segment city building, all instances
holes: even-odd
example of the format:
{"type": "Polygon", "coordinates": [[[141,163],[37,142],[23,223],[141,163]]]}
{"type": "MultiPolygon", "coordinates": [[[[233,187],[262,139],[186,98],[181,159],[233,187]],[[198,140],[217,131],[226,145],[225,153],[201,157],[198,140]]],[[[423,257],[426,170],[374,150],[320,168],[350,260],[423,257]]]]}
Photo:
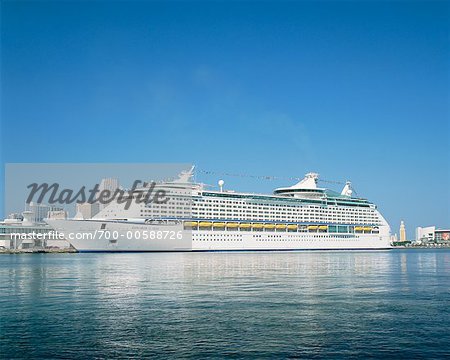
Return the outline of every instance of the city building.
{"type": "MultiPolygon", "coordinates": [[[[99,187],[99,192],[102,192],[103,190],[107,190],[113,193],[118,189],[119,189],[119,183],[118,179],[114,178],[105,178],[101,180],[99,187]]],[[[99,204],[99,211],[103,210],[108,204],[99,204]]]]}
{"type": "Polygon", "coordinates": [[[450,229],[436,229],[435,232],[435,242],[438,243],[450,243],[450,229]]]}
{"type": "Polygon", "coordinates": [[[435,226],[429,226],[427,227],[417,227],[416,230],[416,236],[415,238],[416,242],[433,242],[434,240],[435,226]]]}
{"type": "Polygon", "coordinates": [[[434,226],[430,226],[426,227],[416,227],[416,242],[421,243],[431,243],[450,244],[450,229],[438,229],[434,226]]]}
{"type": "Polygon", "coordinates": [[[7,218],[0,222],[0,250],[41,250],[53,248],[64,249],[69,248],[70,244],[63,238],[51,227],[43,221],[44,218],[63,219],[67,219],[67,212],[63,210],[48,205],[42,204],[30,203],[26,210],[20,214],[10,214],[7,218]]]}
{"type": "Polygon", "coordinates": [[[78,219],[90,219],[96,215],[100,210],[100,204],[98,203],[82,203],[76,205],[76,213],[75,218],[78,219]]]}
{"type": "Polygon", "coordinates": [[[7,219],[14,219],[23,220],[23,218],[22,214],[18,213],[12,213],[7,216],[7,219]]]}
{"type": "Polygon", "coordinates": [[[406,235],[406,231],[404,221],[401,221],[399,235],[400,233],[400,242],[403,242],[407,240],[406,235]]]}
{"type": "Polygon", "coordinates": [[[63,211],[63,209],[59,207],[52,206],[45,204],[31,202],[25,206],[25,211],[28,212],[29,217],[28,217],[31,222],[35,224],[45,224],[45,223],[44,219],[48,217],[49,210],[50,211],[63,211]]]}
{"type": "Polygon", "coordinates": [[[67,219],[68,217],[68,212],[64,210],[52,210],[48,212],[48,218],[51,219],[67,219]]]}

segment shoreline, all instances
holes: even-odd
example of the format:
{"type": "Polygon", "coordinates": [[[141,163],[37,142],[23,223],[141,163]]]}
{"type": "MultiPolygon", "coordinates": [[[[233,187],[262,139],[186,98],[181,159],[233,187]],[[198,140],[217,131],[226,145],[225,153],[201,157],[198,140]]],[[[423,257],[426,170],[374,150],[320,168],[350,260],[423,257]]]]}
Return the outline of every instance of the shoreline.
{"type": "MultiPolygon", "coordinates": [[[[73,248],[69,248],[65,249],[7,249],[0,249],[0,255],[5,254],[5,255],[26,254],[59,254],[70,253],[75,254],[80,252],[73,248]]],[[[441,249],[443,250],[450,249],[450,245],[446,245],[442,246],[394,246],[389,250],[417,250],[428,249],[437,250],[441,249]]],[[[258,251],[250,251],[253,252],[260,252],[258,251]]],[[[331,248],[330,251],[334,251],[331,248]]],[[[346,250],[340,250],[345,251],[346,250]]]]}
{"type": "Polygon", "coordinates": [[[78,251],[72,248],[68,248],[66,249],[0,249],[0,255],[3,254],[11,255],[14,254],[50,254],[71,253],[78,253],[78,251]]]}

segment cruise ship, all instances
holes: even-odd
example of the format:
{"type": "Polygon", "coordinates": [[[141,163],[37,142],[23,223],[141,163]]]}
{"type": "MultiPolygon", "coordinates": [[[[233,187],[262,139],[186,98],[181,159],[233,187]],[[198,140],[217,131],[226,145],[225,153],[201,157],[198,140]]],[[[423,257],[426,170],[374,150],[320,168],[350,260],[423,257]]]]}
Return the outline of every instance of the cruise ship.
{"type": "MultiPolygon", "coordinates": [[[[366,199],[354,196],[351,183],[347,182],[340,193],[318,186],[319,175],[315,173],[307,173],[303,179],[293,186],[277,188],[270,194],[243,193],[223,189],[224,182],[220,180],[218,189],[213,190],[206,185],[192,181],[194,168],[181,173],[177,179],[154,184],[154,189],[163,189],[169,200],[164,204],[134,201],[126,210],[124,204],[111,203],[92,219],[63,219],[46,221],[56,230],[62,233],[75,249],[81,252],[170,251],[274,251],[297,250],[377,250],[390,248],[390,227],[375,205],[366,199]]],[[[150,185],[145,184],[127,195],[134,200],[144,195],[150,185]]]]}

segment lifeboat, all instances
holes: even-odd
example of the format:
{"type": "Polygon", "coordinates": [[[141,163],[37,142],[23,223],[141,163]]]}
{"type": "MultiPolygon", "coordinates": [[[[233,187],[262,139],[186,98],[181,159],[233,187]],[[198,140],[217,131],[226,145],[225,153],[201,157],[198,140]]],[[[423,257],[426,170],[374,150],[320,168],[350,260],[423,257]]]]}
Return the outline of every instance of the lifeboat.
{"type": "Polygon", "coordinates": [[[277,224],[276,227],[276,229],[286,229],[286,225],[284,224],[277,224]]]}
{"type": "Polygon", "coordinates": [[[318,228],[318,226],[316,225],[309,225],[308,228],[310,230],[317,230],[318,228]]]}
{"type": "Polygon", "coordinates": [[[364,231],[370,231],[373,229],[370,227],[364,227],[364,229],[363,227],[364,231]]]}
{"type": "Polygon", "coordinates": [[[237,223],[227,223],[226,226],[228,228],[236,228],[240,225],[237,223]]]}
{"type": "Polygon", "coordinates": [[[273,229],[275,228],[275,224],[264,224],[264,229],[273,229]]]}
{"type": "Polygon", "coordinates": [[[255,223],[251,226],[255,229],[262,229],[264,225],[260,223],[255,223]]]}
{"type": "Polygon", "coordinates": [[[226,224],[225,223],[217,222],[218,223],[213,223],[213,227],[225,227],[226,224]]]}
{"type": "Polygon", "coordinates": [[[288,226],[287,224],[287,228],[290,230],[297,230],[297,225],[293,224],[289,224],[288,226]]]}
{"type": "Polygon", "coordinates": [[[353,229],[356,231],[363,231],[364,229],[364,228],[360,226],[357,226],[353,229]]]}
{"type": "Polygon", "coordinates": [[[212,225],[212,223],[210,222],[199,222],[199,226],[202,227],[211,227],[212,225]]]}
{"type": "Polygon", "coordinates": [[[327,230],[328,228],[328,226],[326,225],[321,225],[317,228],[319,228],[319,230],[327,230]]]}
{"type": "Polygon", "coordinates": [[[185,223],[184,221],[184,226],[189,227],[196,227],[198,224],[198,222],[194,221],[186,221],[185,223]]]}
{"type": "Polygon", "coordinates": [[[251,224],[247,223],[242,223],[238,226],[241,228],[250,228],[251,226],[251,224]]]}

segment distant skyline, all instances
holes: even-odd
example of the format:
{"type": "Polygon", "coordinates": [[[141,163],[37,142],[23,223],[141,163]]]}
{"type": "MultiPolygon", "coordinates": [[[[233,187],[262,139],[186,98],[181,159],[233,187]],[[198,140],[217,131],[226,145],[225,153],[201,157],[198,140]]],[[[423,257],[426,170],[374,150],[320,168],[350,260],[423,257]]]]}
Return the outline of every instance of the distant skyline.
{"type": "MultiPolygon", "coordinates": [[[[405,221],[408,238],[413,238],[415,226],[450,227],[449,24],[449,2],[428,2],[195,2],[38,2],[2,1],[1,6],[1,139],[2,180],[4,164],[16,162],[154,162],[195,163],[200,170],[300,178],[308,171],[318,172],[323,179],[340,181],[351,180],[358,194],[376,203],[391,225],[393,233],[398,233],[401,219],[405,221]]],[[[277,186],[289,185],[288,181],[262,181],[250,178],[225,177],[225,187],[243,191],[270,192],[277,186]]],[[[216,185],[218,177],[199,173],[196,179],[216,185]]],[[[341,185],[330,185],[340,191],[341,185]]]]}

